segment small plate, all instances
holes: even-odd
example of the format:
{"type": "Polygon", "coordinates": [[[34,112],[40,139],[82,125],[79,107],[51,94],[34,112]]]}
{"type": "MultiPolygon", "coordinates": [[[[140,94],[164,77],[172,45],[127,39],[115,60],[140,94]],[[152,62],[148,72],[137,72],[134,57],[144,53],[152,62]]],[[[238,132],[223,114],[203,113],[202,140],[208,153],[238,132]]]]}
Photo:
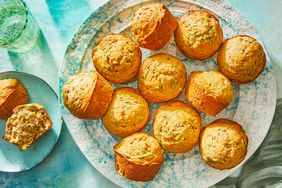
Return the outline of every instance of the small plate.
{"type": "Polygon", "coordinates": [[[27,170],[34,167],[46,158],[48,154],[52,151],[59,137],[61,130],[62,120],[59,106],[57,101],[57,97],[55,93],[51,87],[47,83],[41,79],[35,76],[26,73],[16,72],[5,72],[0,74],[0,80],[10,78],[16,78],[24,85],[28,92],[30,97],[28,103],[38,103],[44,106],[51,119],[53,123],[52,128],[36,141],[29,149],[24,151],[20,150],[17,146],[10,143],[2,139],[5,133],[5,125],[6,121],[0,120],[0,171],[7,172],[18,172],[27,170]]]}

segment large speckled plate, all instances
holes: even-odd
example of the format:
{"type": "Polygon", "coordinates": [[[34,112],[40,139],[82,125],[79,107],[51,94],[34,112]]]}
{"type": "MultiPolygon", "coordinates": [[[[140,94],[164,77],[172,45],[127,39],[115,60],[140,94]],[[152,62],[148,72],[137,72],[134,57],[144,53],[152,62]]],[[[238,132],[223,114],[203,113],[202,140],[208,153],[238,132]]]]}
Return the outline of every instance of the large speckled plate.
{"type": "MultiPolygon", "coordinates": [[[[115,165],[113,147],[120,139],[108,133],[100,120],[94,121],[86,121],[78,119],[70,115],[69,111],[64,107],[61,95],[62,87],[70,76],[82,72],[87,72],[94,69],[91,59],[91,53],[100,38],[109,33],[121,33],[132,38],[129,28],[130,19],[136,10],[146,3],[159,2],[166,4],[173,14],[178,17],[190,9],[208,9],[215,13],[219,19],[223,29],[225,38],[238,34],[246,34],[256,38],[262,43],[262,41],[255,30],[243,16],[223,0],[199,0],[185,1],[181,0],[177,1],[157,0],[152,1],[142,0],[113,0],[93,12],[77,31],[67,48],[60,72],[60,101],[63,117],[71,134],[82,152],[94,167],[113,182],[123,187],[206,187],[214,184],[231,174],[236,168],[220,171],[207,166],[200,157],[197,146],[191,151],[184,154],[177,154],[165,153],[165,161],[157,176],[153,181],[145,183],[137,182],[128,180],[118,175],[115,170],[115,165]]],[[[274,113],[276,98],[276,86],[271,64],[269,64],[269,58],[265,69],[254,83],[243,85],[234,85],[236,93],[233,102],[223,111],[215,117],[208,116],[201,113],[204,125],[205,125],[218,118],[227,118],[232,119],[242,124],[249,138],[248,152],[245,161],[251,156],[262,142],[268,131],[274,113]]],[[[179,53],[175,46],[173,37],[170,42],[162,49],[157,52],[142,49],[143,55],[143,59],[150,55],[160,52],[165,52],[176,56],[184,62],[186,67],[189,78],[191,71],[197,71],[217,69],[215,60],[215,56],[201,63],[185,57],[179,53]]],[[[159,105],[151,103],[151,119],[159,105]]],[[[115,88],[126,85],[136,88],[136,81],[121,85],[114,85],[115,88]]],[[[152,125],[150,120],[144,131],[151,134],[152,125]]],[[[183,93],[179,98],[183,100],[183,93]]]]}

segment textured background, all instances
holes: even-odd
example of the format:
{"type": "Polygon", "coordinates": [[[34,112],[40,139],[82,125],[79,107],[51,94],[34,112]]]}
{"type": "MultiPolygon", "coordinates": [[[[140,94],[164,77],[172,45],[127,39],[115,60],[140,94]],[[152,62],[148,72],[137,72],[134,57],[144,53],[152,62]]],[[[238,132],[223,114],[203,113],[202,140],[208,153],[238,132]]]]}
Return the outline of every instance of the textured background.
{"type": "MultiPolygon", "coordinates": [[[[57,74],[66,46],[74,33],[79,26],[87,17],[90,13],[106,1],[101,0],[25,0],[38,23],[42,31],[36,47],[29,54],[22,54],[8,53],[4,50],[0,50],[0,71],[13,70],[17,69],[35,74],[49,82],[56,92],[58,91],[57,83],[58,81],[57,74]]],[[[65,125],[63,125],[61,136],[55,148],[51,153],[49,157],[38,166],[26,172],[16,173],[0,173],[0,187],[117,187],[105,178],[91,166],[81,153],[73,141],[67,130],[65,125]]],[[[281,27],[282,23],[281,14],[282,0],[273,0],[269,1],[263,0],[227,0],[246,16],[249,20],[256,28],[262,37],[265,43],[271,59],[278,81],[278,98],[282,98],[282,87],[279,82],[282,82],[282,41],[281,37],[282,31],[281,27]]]]}

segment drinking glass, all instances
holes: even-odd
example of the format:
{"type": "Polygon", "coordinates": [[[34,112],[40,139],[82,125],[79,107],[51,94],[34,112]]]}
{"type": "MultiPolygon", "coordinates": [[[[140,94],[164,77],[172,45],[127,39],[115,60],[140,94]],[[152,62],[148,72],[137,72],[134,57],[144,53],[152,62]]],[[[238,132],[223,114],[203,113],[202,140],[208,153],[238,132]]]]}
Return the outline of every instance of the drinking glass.
{"type": "Polygon", "coordinates": [[[39,29],[38,25],[32,16],[26,5],[24,1],[20,0],[0,0],[0,47],[5,48],[10,51],[17,52],[25,52],[31,49],[35,44],[39,35],[39,29]]]}

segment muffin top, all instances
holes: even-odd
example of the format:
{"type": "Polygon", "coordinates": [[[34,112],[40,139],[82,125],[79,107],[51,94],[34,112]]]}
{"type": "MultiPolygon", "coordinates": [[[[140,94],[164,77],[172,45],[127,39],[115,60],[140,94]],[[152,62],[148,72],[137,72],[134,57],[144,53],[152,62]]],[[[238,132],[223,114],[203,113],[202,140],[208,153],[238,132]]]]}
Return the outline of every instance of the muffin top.
{"type": "Polygon", "coordinates": [[[141,133],[135,133],[125,138],[119,143],[114,147],[115,152],[127,158],[128,160],[137,164],[149,164],[154,162],[155,161],[163,160],[163,156],[164,152],[156,140],[152,137],[144,133],[139,132],[141,133]]]}
{"type": "Polygon", "coordinates": [[[238,83],[248,83],[256,79],[258,76],[264,69],[266,62],[266,56],[264,52],[263,48],[257,40],[251,37],[244,35],[238,35],[226,40],[220,49],[217,58],[219,68],[222,73],[232,80],[238,83]]]}
{"type": "Polygon", "coordinates": [[[142,60],[142,55],[139,46],[129,38],[119,34],[110,34],[101,39],[98,44],[93,50],[92,57],[93,62],[96,69],[105,79],[114,83],[121,83],[126,82],[130,80],[137,74],[140,64],[142,60]]]}
{"type": "Polygon", "coordinates": [[[201,134],[200,143],[200,150],[202,157],[207,164],[215,168],[220,169],[228,169],[232,168],[236,166],[245,158],[247,151],[248,139],[242,127],[236,122],[230,120],[224,119],[220,119],[213,122],[204,129],[201,134]]]}
{"type": "Polygon", "coordinates": [[[108,109],[106,113],[102,119],[105,126],[109,132],[116,135],[116,136],[123,137],[127,136],[142,129],[146,124],[148,120],[150,112],[148,104],[146,100],[141,96],[132,88],[125,87],[123,88],[115,89],[112,100],[108,109]]]}
{"type": "Polygon", "coordinates": [[[181,60],[169,54],[160,53],[149,57],[145,59],[143,63],[141,64],[138,76],[138,86],[140,90],[142,96],[144,96],[147,100],[155,102],[162,102],[170,100],[176,97],[180,94],[184,87],[186,82],[186,70],[184,65],[181,60]]]}
{"type": "MultiPolygon", "coordinates": [[[[0,80],[0,105],[2,105],[7,99],[10,95],[14,93],[17,88],[18,85],[21,84],[17,79],[2,79],[4,80],[0,80]]],[[[17,92],[22,92],[23,94],[28,95],[28,94],[25,88],[23,87],[24,90],[20,90],[17,92]]]]}
{"type": "Polygon", "coordinates": [[[189,82],[186,93],[186,96],[193,106],[202,111],[211,115],[215,115],[225,107],[231,103],[234,95],[234,91],[231,82],[224,75],[217,71],[213,70],[207,72],[193,72],[191,73],[189,82]]]}
{"type": "Polygon", "coordinates": [[[153,134],[160,144],[164,149],[170,152],[186,152],[192,149],[197,142],[199,137],[201,126],[201,118],[198,112],[188,105],[180,101],[174,101],[169,103],[162,106],[158,109],[154,118],[153,127],[153,134]]]}
{"type": "Polygon", "coordinates": [[[19,105],[24,104],[28,101],[29,97],[29,95],[26,89],[21,83],[19,80],[15,79],[2,79],[4,80],[0,80],[0,119],[6,120],[6,119],[12,115],[12,109],[19,105]]]}
{"type": "Polygon", "coordinates": [[[141,8],[137,10],[134,16],[131,21],[131,30],[134,35],[137,39],[137,40],[144,41],[147,36],[151,34],[153,30],[157,27],[158,21],[164,17],[165,11],[164,5],[159,3],[154,3],[156,4],[150,4],[142,6],[141,8]]]}
{"type": "Polygon", "coordinates": [[[218,20],[213,14],[206,10],[190,10],[178,19],[178,27],[175,33],[175,38],[177,46],[184,55],[189,57],[195,59],[203,60],[208,58],[214,54],[220,46],[223,39],[223,33],[218,20]]]}
{"type": "Polygon", "coordinates": [[[63,87],[63,93],[62,91],[65,106],[70,110],[71,110],[74,115],[78,116],[78,117],[83,115],[87,108],[89,104],[96,84],[99,75],[95,70],[94,72],[84,73],[80,73],[69,78],[68,82],[63,87]]]}
{"type": "Polygon", "coordinates": [[[45,109],[42,105],[32,103],[28,104],[20,105],[13,109],[13,113],[11,117],[7,120],[6,127],[6,132],[4,138],[6,140],[13,144],[16,144],[20,148],[24,150],[31,146],[41,135],[51,128],[52,122],[47,113],[45,109]]]}

